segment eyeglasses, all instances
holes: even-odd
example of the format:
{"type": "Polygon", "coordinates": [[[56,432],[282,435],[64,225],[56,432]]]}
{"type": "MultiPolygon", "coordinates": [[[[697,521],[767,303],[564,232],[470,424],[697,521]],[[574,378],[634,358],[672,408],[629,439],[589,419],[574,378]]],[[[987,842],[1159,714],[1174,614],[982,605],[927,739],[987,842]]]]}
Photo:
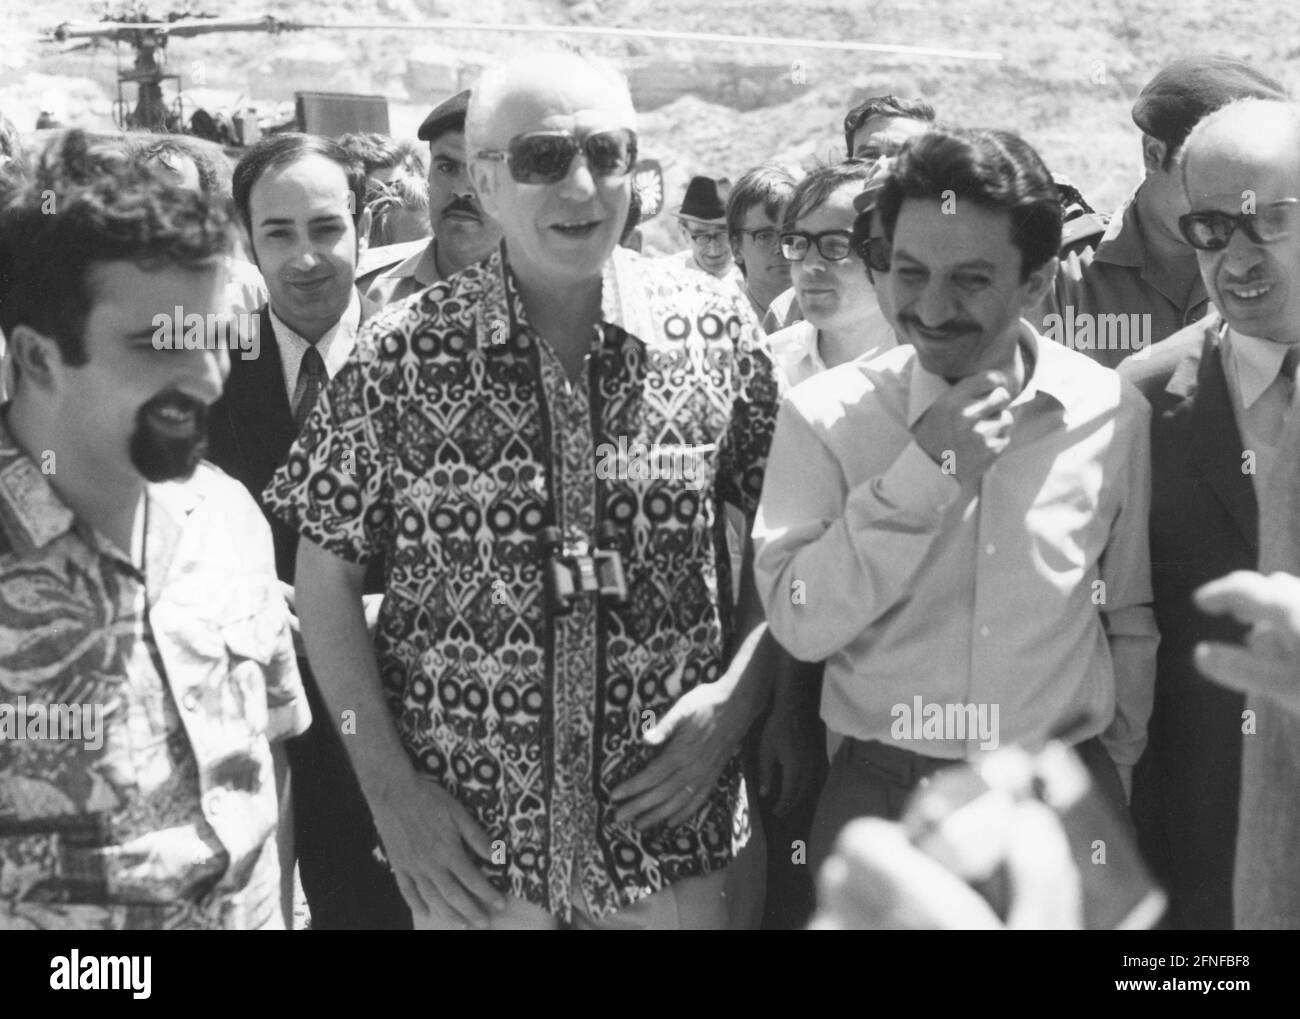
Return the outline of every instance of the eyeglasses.
{"type": "Polygon", "coordinates": [[[637,140],[635,132],[625,128],[587,133],[581,136],[555,132],[535,132],[518,135],[509,141],[505,150],[480,150],[476,158],[507,163],[514,181],[524,184],[554,184],[563,180],[568,174],[575,156],[581,151],[593,176],[598,179],[625,176],[632,171],[637,159],[637,140]]]}
{"type": "Polygon", "coordinates": [[[1217,251],[1227,247],[1238,227],[1256,244],[1271,244],[1289,238],[1292,232],[1295,208],[1300,202],[1298,198],[1288,198],[1266,205],[1257,212],[1234,215],[1220,211],[1193,212],[1181,216],[1178,221],[1180,232],[1192,247],[1200,250],[1217,251]]]}
{"type": "Polygon", "coordinates": [[[774,249],[777,245],[779,233],[776,229],[768,227],[751,230],[742,228],[738,232],[748,237],[757,245],[765,249],[774,249]]]}
{"type": "Polygon", "coordinates": [[[856,252],[866,265],[868,270],[880,273],[889,273],[892,254],[892,246],[886,238],[877,236],[868,238],[857,246],[856,252]]]}
{"type": "Polygon", "coordinates": [[[696,232],[688,231],[689,237],[693,245],[707,247],[725,244],[726,240],[726,235],[725,231],[717,230],[719,231],[704,231],[696,232]]]}
{"type": "Polygon", "coordinates": [[[852,253],[851,241],[852,235],[850,230],[832,230],[815,234],[799,231],[783,232],[780,236],[781,253],[786,259],[793,262],[803,261],[814,244],[822,257],[829,261],[842,261],[852,253]]]}

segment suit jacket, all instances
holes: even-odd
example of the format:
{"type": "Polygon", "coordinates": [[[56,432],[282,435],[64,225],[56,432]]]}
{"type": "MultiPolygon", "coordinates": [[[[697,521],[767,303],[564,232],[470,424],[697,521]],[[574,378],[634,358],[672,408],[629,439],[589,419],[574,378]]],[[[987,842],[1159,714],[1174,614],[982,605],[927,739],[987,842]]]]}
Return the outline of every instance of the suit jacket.
{"type": "Polygon", "coordinates": [[[1221,319],[1214,313],[1127,361],[1118,370],[1141,390],[1152,406],[1152,499],[1150,535],[1155,611],[1160,632],[1155,699],[1146,753],[1135,770],[1132,808],[1143,852],[1170,894],[1169,926],[1200,929],[1232,927],[1232,879],[1239,800],[1244,696],[1209,682],[1193,667],[1194,644],[1207,640],[1239,641],[1245,629],[1223,617],[1210,617],[1195,609],[1191,596],[1198,586],[1238,569],[1255,569],[1258,552],[1258,510],[1252,479],[1243,470],[1242,442],[1228,389],[1219,337],[1221,319]]]}
{"type": "MultiPolygon", "coordinates": [[[[297,433],[285,387],[284,368],[267,304],[259,308],[259,357],[248,360],[232,355],[231,370],[221,398],[214,404],[209,417],[209,459],[245,485],[257,501],[271,527],[275,549],[277,576],[292,585],[299,534],[267,511],[261,495],[276,469],[282,464],[297,433]]],[[[375,593],[383,590],[382,565],[377,559],[368,565],[365,591],[375,593]]],[[[379,306],[361,296],[361,322],[380,310],[379,306]]]]}

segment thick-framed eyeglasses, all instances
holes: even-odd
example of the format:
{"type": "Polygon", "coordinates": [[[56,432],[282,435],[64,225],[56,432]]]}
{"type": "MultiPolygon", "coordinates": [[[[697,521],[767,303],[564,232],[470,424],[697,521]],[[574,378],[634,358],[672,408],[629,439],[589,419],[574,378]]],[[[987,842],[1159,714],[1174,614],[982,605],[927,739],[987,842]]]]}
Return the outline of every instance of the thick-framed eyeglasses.
{"type": "Polygon", "coordinates": [[[799,231],[786,231],[779,236],[782,255],[791,262],[799,262],[804,260],[814,244],[821,256],[828,261],[842,261],[852,253],[851,239],[853,234],[848,230],[831,230],[815,234],[799,231]]]}
{"type": "Polygon", "coordinates": [[[573,160],[579,152],[583,154],[593,177],[599,179],[626,176],[635,167],[637,156],[637,136],[631,129],[621,128],[591,132],[578,136],[563,132],[531,132],[516,136],[508,142],[505,150],[480,150],[475,158],[506,163],[515,182],[526,184],[553,184],[562,181],[569,173],[573,160]]]}
{"type": "Polygon", "coordinates": [[[1297,208],[1300,204],[1300,198],[1287,198],[1263,206],[1256,212],[1235,215],[1220,211],[1191,212],[1180,217],[1178,221],[1179,230],[1190,245],[1198,250],[1217,251],[1226,248],[1239,227],[1253,243],[1260,244],[1271,244],[1290,238],[1295,226],[1297,208]]]}
{"type": "Polygon", "coordinates": [[[736,232],[750,238],[753,243],[764,249],[775,249],[778,245],[780,235],[777,229],[770,227],[765,227],[751,230],[743,228],[736,232]]]}

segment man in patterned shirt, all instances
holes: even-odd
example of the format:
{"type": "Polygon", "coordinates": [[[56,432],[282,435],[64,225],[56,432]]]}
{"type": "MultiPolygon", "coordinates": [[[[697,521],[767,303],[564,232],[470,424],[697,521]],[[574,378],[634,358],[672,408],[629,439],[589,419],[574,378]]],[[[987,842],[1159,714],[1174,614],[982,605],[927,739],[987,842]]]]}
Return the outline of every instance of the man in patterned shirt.
{"type": "Polygon", "coordinates": [[[776,376],[738,290],[615,247],[627,216],[635,151],[634,112],[622,78],[575,55],[556,53],[492,69],[475,87],[465,130],[477,195],[505,233],[502,251],[380,314],[362,333],[354,358],[331,384],[267,492],[267,502],[300,530],[298,602],[308,653],[330,708],[353,722],[347,745],[417,927],[725,927],[725,868],[748,834],[736,747],[769,695],[772,656],[750,580],[732,613],[720,502],[755,511],[779,394],[776,376]],[[366,561],[385,556],[389,580],[373,647],[367,639],[359,595],[366,561]]]}
{"type": "Polygon", "coordinates": [[[276,590],[270,529],[244,488],[201,462],[207,407],[220,396],[228,355],[204,330],[223,319],[231,230],[220,208],[111,153],[91,155],[83,133],[71,132],[48,148],[31,182],[5,198],[0,218],[0,322],[12,343],[17,383],[12,402],[0,407],[0,929],[282,928],[276,845],[277,798],[270,741],[302,732],[310,721],[296,668],[284,602],[276,590]],[[194,347],[177,344],[181,318],[194,347]]]}

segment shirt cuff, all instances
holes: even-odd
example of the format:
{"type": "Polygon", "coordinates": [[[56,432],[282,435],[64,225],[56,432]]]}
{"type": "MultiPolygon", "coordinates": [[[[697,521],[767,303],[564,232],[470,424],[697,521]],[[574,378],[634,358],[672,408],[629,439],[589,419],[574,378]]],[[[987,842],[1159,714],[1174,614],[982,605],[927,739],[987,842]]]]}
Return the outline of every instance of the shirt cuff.
{"type": "Polygon", "coordinates": [[[955,476],[945,472],[912,440],[890,467],[876,481],[876,492],[884,503],[924,518],[940,518],[959,494],[960,486],[955,476]]]}

